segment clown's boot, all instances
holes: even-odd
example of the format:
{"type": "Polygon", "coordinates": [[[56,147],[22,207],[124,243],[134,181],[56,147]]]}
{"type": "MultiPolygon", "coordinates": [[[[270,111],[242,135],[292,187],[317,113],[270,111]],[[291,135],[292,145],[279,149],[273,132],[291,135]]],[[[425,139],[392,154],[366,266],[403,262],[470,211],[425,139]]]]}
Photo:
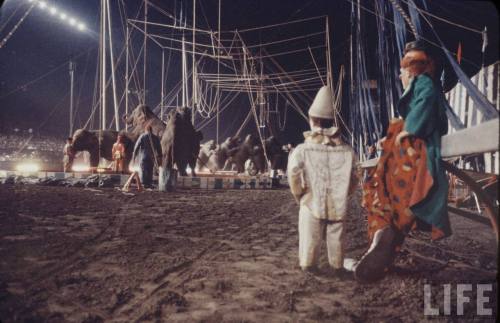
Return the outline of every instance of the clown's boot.
{"type": "Polygon", "coordinates": [[[392,228],[388,226],[382,229],[376,231],[370,247],[355,266],[354,271],[354,276],[357,281],[365,283],[378,280],[384,277],[386,269],[391,265],[394,259],[395,255],[394,243],[396,238],[396,234],[392,228]]]}

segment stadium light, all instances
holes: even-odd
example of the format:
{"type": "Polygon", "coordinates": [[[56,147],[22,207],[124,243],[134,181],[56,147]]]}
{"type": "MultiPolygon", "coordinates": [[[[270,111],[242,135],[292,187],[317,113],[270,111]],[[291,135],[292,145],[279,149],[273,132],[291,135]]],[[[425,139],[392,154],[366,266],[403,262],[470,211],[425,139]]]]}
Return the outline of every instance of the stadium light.
{"type": "Polygon", "coordinates": [[[70,26],[74,27],[75,28],[79,31],[84,31],[87,29],[86,24],[80,21],[73,17],[68,16],[68,14],[60,10],[56,7],[51,5],[50,7],[46,1],[36,0],[28,0],[28,2],[38,4],[38,7],[43,10],[48,9],[49,13],[54,16],[58,14],[58,16],[60,20],[68,22],[70,26]]]}

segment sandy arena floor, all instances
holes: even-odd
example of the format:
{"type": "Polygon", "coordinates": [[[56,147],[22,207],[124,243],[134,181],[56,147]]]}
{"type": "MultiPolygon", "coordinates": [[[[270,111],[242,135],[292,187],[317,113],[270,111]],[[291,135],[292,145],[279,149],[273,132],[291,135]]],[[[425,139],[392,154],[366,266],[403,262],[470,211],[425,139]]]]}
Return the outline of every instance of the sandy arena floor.
{"type": "MultiPolygon", "coordinates": [[[[486,307],[493,308],[493,316],[476,317],[475,290],[467,295],[473,300],[465,306],[465,316],[439,316],[437,321],[495,321],[497,310],[497,246],[491,228],[456,215],[451,216],[455,234],[442,242],[430,242],[426,233],[411,233],[394,269],[380,282],[367,285],[357,284],[350,275],[335,276],[328,272],[325,256],[321,262],[322,275],[303,274],[297,267],[298,234],[297,229],[298,208],[287,190],[247,191],[185,190],[170,194],[147,192],[128,196],[116,190],[48,187],[29,185],[0,185],[0,321],[5,322],[157,322],[329,322],[416,322],[437,319],[424,316],[424,283],[433,284],[433,306],[443,306],[443,284],[470,283],[493,284],[493,291],[485,294],[491,298],[486,307]]],[[[360,256],[367,246],[364,218],[358,203],[353,201],[347,223],[346,252],[351,257],[360,256]]],[[[452,314],[456,306],[452,292],[452,314]]]]}

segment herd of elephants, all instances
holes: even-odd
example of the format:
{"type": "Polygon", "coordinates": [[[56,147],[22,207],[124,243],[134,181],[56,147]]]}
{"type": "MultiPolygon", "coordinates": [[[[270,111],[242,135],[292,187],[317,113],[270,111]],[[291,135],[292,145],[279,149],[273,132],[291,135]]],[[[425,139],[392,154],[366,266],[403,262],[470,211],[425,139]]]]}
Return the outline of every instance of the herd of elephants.
{"type": "Polygon", "coordinates": [[[245,172],[245,164],[252,175],[265,172],[268,167],[267,159],[272,170],[286,170],[288,154],[275,137],[270,137],[262,142],[257,136],[247,135],[243,141],[237,136],[229,137],[218,146],[213,139],[201,145],[203,134],[195,129],[191,121],[191,109],[184,107],[170,111],[166,122],[162,121],[147,105],[138,105],[131,114],[122,116],[124,121],[128,126],[129,131],[95,130],[77,129],[73,135],[72,148],[74,152],[87,151],[90,155],[90,167],[98,167],[100,157],[112,161],[112,146],[116,141],[119,134],[123,135],[126,153],[124,169],[129,169],[135,142],[147,126],[151,126],[153,134],[160,138],[162,150],[162,169],[172,170],[175,164],[180,176],[187,176],[186,167],[190,167],[192,176],[196,176],[195,169],[208,168],[212,173],[219,170],[235,170],[239,173],[245,172]]]}

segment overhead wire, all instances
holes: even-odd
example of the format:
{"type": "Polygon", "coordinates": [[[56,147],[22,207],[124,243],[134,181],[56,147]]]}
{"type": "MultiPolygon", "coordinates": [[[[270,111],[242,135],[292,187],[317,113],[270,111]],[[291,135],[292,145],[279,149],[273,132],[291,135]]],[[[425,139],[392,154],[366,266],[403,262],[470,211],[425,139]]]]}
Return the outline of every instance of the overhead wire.
{"type": "MultiPolygon", "coordinates": [[[[52,74],[61,68],[68,65],[67,64],[72,60],[70,59],[69,59],[47,72],[24,84],[9,92],[2,96],[0,96],[0,100],[1,100],[33,84],[34,84],[39,81],[52,74]]],[[[93,47],[89,48],[85,51],[73,57],[72,59],[76,59],[86,54],[90,51],[94,49],[93,47]]]]}
{"type": "MultiPolygon", "coordinates": [[[[352,0],[344,0],[356,6],[358,6],[365,11],[370,13],[376,16],[380,16],[380,15],[362,5],[359,5],[352,0]]],[[[427,38],[420,36],[420,39],[425,41],[430,44],[438,48],[443,48],[439,44],[427,38]]],[[[476,67],[476,68],[480,68],[480,66],[479,66],[471,60],[467,58],[462,56],[462,60],[463,60],[476,67]]],[[[394,22],[389,19],[385,17],[381,17],[381,19],[385,20],[391,24],[397,26],[394,22]]],[[[416,37],[417,35],[414,34],[416,37]]],[[[413,34],[413,30],[412,33],[413,34]]]]}
{"type": "Polygon", "coordinates": [[[438,20],[457,27],[482,35],[483,31],[472,28],[452,21],[438,16],[427,11],[421,8],[418,8],[413,1],[403,0],[401,0],[409,6],[411,6],[419,10],[421,13],[434,18],[438,20]]]}
{"type": "MultiPolygon", "coordinates": [[[[16,7],[12,13],[7,19],[4,24],[0,27],[0,32],[2,32],[5,27],[6,29],[6,27],[12,18],[16,15],[17,11],[21,8],[23,4],[22,2],[18,2],[18,6],[16,7]]],[[[4,8],[5,10],[5,7],[4,8]]]]}

